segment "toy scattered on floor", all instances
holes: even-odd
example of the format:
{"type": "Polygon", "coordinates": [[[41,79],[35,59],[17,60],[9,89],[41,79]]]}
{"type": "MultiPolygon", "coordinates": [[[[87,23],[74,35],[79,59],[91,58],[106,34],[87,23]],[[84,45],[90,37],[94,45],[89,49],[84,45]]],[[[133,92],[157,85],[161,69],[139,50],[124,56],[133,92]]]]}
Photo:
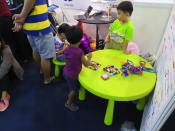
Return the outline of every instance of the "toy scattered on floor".
{"type": "Polygon", "coordinates": [[[117,68],[112,65],[104,68],[103,69],[110,77],[114,75],[121,73],[120,72],[117,68]]]}
{"type": "Polygon", "coordinates": [[[121,67],[122,74],[120,75],[125,75],[126,78],[130,73],[139,74],[141,74],[142,76],[143,71],[152,72],[150,73],[155,73],[154,69],[148,68],[145,67],[146,63],[145,61],[140,61],[140,65],[138,66],[134,66],[134,63],[132,61],[128,60],[127,60],[126,64],[125,62],[121,62],[122,68],[121,67]]]}
{"type": "Polygon", "coordinates": [[[100,77],[104,80],[110,79],[108,78],[110,77],[106,74],[105,74],[100,77]]]}
{"type": "Polygon", "coordinates": [[[93,61],[92,60],[88,67],[89,68],[95,70],[96,70],[102,65],[97,62],[93,61]]]}

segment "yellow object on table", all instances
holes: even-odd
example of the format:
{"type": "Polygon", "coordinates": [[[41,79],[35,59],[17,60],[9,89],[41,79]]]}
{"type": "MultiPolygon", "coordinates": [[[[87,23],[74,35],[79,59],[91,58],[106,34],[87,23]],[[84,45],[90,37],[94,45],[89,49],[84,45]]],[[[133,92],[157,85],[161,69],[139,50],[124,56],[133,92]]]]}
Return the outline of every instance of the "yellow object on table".
{"type": "MultiPolygon", "coordinates": [[[[134,54],[129,54],[131,55],[124,54],[122,50],[105,49],[107,50],[102,50],[96,51],[92,53],[92,61],[95,61],[101,64],[101,66],[97,71],[91,70],[90,69],[83,66],[81,71],[79,75],[79,81],[82,85],[81,88],[79,92],[79,99],[84,101],[85,97],[85,89],[97,96],[104,98],[109,100],[107,109],[105,119],[104,121],[106,125],[111,125],[112,123],[113,118],[114,102],[117,101],[130,101],[140,99],[137,105],[137,109],[142,110],[143,110],[145,104],[146,98],[146,97],[153,89],[155,85],[156,81],[156,73],[152,73],[144,71],[142,75],[140,74],[134,74],[130,73],[128,77],[121,76],[121,73],[110,77],[108,80],[104,80],[100,77],[106,73],[103,70],[103,68],[108,66],[109,65],[113,65],[120,70],[121,66],[121,62],[127,62],[127,60],[134,62],[134,66],[138,66],[140,63],[140,61],[145,61],[144,59],[134,54]]],[[[152,68],[152,67],[146,60],[146,67],[148,68],[152,68]]]]}

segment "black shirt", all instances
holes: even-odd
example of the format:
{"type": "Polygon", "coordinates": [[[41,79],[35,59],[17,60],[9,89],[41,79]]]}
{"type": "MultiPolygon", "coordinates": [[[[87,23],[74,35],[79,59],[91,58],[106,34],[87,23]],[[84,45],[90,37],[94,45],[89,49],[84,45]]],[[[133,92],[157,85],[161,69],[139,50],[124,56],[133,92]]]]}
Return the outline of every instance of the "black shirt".
{"type": "Polygon", "coordinates": [[[49,4],[48,0],[46,0],[47,6],[49,6],[49,4]]]}

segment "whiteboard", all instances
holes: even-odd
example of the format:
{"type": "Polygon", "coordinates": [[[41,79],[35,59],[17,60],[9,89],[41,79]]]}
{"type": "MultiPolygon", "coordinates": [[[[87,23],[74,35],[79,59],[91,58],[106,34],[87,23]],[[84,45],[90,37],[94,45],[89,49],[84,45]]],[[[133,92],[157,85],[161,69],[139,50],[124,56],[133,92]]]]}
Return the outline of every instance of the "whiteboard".
{"type": "Polygon", "coordinates": [[[161,41],[157,54],[157,60],[154,67],[157,74],[157,80],[155,88],[153,92],[153,94],[151,94],[147,103],[144,110],[141,126],[141,131],[153,131],[158,130],[161,125],[159,124],[163,124],[162,122],[166,120],[167,115],[171,108],[174,103],[175,93],[175,5],[174,5],[172,10],[168,19],[168,23],[166,27],[166,29],[162,38],[161,41]]]}

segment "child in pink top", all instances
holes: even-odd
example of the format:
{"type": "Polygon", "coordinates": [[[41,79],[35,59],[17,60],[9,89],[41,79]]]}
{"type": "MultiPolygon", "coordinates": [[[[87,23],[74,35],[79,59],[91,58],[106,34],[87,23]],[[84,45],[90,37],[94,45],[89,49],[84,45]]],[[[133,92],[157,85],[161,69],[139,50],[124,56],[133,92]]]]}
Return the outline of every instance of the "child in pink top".
{"type": "Polygon", "coordinates": [[[91,53],[87,55],[87,61],[85,58],[83,50],[79,48],[80,43],[83,36],[83,32],[81,28],[77,26],[71,26],[70,28],[66,30],[66,36],[67,40],[70,44],[71,45],[66,48],[64,53],[65,57],[66,64],[63,71],[63,75],[67,82],[70,88],[70,94],[68,100],[65,104],[65,106],[74,111],[78,110],[79,108],[79,107],[72,103],[73,98],[80,88],[80,84],[78,80],[78,76],[82,68],[82,64],[87,67],[90,63],[91,57],[92,59],[92,55],[91,53]]]}

